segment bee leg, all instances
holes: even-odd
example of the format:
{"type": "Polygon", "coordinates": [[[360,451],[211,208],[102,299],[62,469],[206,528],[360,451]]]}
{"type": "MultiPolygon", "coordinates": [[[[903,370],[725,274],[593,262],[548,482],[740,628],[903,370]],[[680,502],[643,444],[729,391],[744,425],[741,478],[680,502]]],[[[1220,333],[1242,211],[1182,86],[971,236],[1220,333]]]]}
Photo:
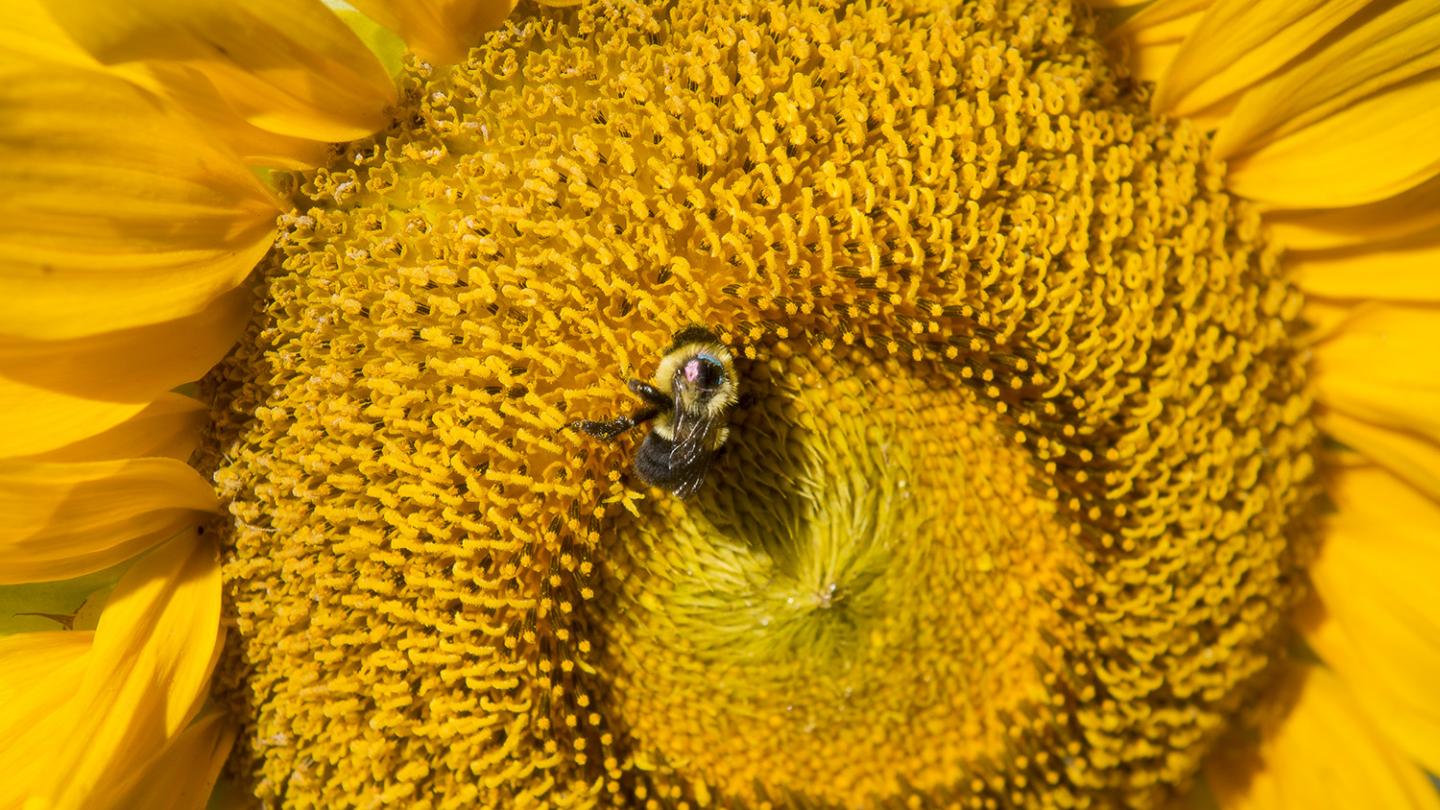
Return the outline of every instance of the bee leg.
{"type": "Polygon", "coordinates": [[[621,417],[616,419],[604,421],[578,420],[569,423],[567,427],[606,441],[610,441],[635,426],[628,417],[621,417]]]}
{"type": "Polygon", "coordinates": [[[637,379],[630,379],[627,384],[631,391],[643,399],[652,406],[661,411],[668,410],[673,407],[673,398],[663,393],[651,384],[637,379]]]}
{"type": "Polygon", "coordinates": [[[610,420],[601,421],[579,420],[569,423],[569,427],[605,441],[609,441],[658,415],[658,410],[648,407],[629,416],[623,416],[610,420]]]}

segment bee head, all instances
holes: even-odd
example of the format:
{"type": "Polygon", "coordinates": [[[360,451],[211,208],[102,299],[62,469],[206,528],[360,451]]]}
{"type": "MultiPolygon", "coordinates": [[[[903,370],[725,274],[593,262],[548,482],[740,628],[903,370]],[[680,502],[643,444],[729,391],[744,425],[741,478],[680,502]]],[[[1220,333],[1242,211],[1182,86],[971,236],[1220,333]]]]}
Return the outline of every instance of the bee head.
{"type": "MultiPolygon", "coordinates": [[[[661,359],[655,375],[656,386],[668,396],[673,397],[677,409],[714,409],[713,417],[718,416],[735,401],[737,380],[729,349],[719,342],[688,340],[672,350],[661,359]]],[[[705,337],[710,335],[697,326],[680,334],[682,338],[691,332],[701,332],[705,337]]]]}
{"type": "Polygon", "coordinates": [[[714,390],[720,387],[725,379],[724,366],[720,360],[706,353],[701,353],[684,363],[681,370],[685,383],[702,391],[714,390]]]}

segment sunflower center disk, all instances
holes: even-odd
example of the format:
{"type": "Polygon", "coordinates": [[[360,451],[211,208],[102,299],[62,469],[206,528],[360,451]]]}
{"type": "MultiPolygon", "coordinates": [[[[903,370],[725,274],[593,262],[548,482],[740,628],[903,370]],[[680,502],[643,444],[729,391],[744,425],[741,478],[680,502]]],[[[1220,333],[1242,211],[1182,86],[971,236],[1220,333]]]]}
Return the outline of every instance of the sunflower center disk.
{"type": "MultiPolygon", "coordinates": [[[[1055,725],[1060,709],[1046,701],[1056,682],[1045,674],[1063,665],[1060,640],[1074,641],[1054,594],[1070,594],[1063,570],[1080,568],[1078,555],[1054,542],[1065,534],[1052,503],[1033,490],[1031,462],[988,407],[969,391],[928,382],[905,364],[856,350],[843,361],[805,356],[753,365],[747,377],[764,402],[735,418],[733,442],[712,472],[716,483],[693,505],[667,501],[625,530],[603,606],[605,647],[613,664],[613,699],[646,761],[700,774],[708,783],[740,796],[806,794],[839,803],[859,797],[898,794],[905,782],[923,791],[947,788],[969,763],[1005,754],[1012,735],[1055,725]]],[[[1055,761],[1036,763],[1058,780],[1055,761]]]]}
{"type": "Polygon", "coordinates": [[[1198,129],[1149,117],[1143,92],[1112,73],[1085,20],[1058,3],[677,3],[607,3],[519,18],[450,72],[411,68],[395,126],[293,186],[295,207],[258,281],[258,314],[236,353],[211,377],[217,427],[210,446],[217,485],[230,504],[225,571],[233,627],[219,691],[248,725],[237,766],[260,797],[285,805],[875,806],[888,801],[984,806],[1152,805],[1183,787],[1284,647],[1283,616],[1294,600],[1315,485],[1305,368],[1296,341],[1299,299],[1261,239],[1256,214],[1228,197],[1198,129]],[[609,445],[563,427],[634,410],[623,379],[651,374],[673,332],[702,323],[736,349],[740,386],[755,402],[730,414],[730,439],[692,500],[643,489],[628,468],[644,428],[609,445]]]}

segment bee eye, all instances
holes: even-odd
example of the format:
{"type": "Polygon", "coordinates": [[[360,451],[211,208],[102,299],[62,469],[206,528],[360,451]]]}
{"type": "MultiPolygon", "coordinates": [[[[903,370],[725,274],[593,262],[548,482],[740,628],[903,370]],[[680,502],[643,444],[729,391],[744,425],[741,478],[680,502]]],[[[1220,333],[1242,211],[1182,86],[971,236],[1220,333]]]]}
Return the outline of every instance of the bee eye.
{"type": "Polygon", "coordinates": [[[708,388],[719,386],[723,375],[722,367],[716,363],[702,360],[701,364],[700,383],[708,388]]]}
{"type": "Polygon", "coordinates": [[[684,367],[683,372],[687,381],[695,383],[704,388],[713,388],[719,385],[723,377],[723,368],[717,361],[705,356],[701,356],[687,362],[684,367]]]}

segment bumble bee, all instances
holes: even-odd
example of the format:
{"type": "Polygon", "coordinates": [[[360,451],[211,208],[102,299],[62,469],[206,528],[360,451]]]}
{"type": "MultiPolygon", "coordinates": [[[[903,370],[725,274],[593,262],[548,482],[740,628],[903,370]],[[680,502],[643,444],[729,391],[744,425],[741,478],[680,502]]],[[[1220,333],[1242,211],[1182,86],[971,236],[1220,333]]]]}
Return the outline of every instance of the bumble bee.
{"type": "Polygon", "coordinates": [[[634,414],[605,421],[579,420],[569,426],[607,442],[645,422],[655,422],[636,454],[633,467],[643,481],[666,489],[683,500],[698,490],[714,455],[728,439],[727,412],[737,402],[738,384],[730,351],[706,328],[694,325],[675,334],[670,348],[660,360],[652,383],[631,378],[627,386],[647,404],[634,414]]]}

